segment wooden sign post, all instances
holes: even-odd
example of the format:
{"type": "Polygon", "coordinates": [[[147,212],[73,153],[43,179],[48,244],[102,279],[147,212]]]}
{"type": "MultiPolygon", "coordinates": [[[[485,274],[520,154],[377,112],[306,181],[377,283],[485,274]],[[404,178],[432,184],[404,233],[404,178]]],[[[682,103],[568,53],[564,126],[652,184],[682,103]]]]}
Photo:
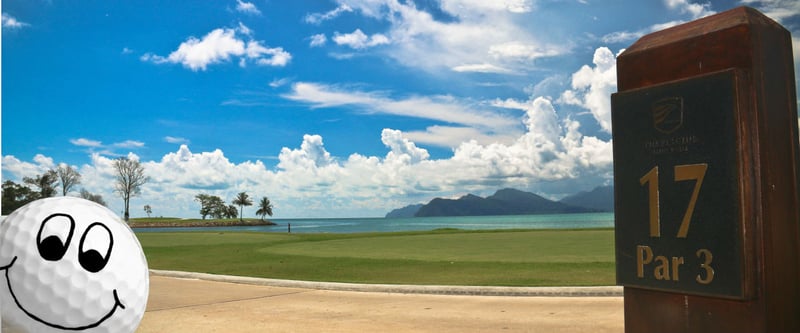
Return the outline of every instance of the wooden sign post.
{"type": "Polygon", "coordinates": [[[631,332],[800,332],[800,234],[798,120],[790,32],[752,8],[742,7],[642,37],[617,58],[618,92],[612,96],[612,117],[614,150],[617,282],[624,286],[625,330],[631,332]]]}

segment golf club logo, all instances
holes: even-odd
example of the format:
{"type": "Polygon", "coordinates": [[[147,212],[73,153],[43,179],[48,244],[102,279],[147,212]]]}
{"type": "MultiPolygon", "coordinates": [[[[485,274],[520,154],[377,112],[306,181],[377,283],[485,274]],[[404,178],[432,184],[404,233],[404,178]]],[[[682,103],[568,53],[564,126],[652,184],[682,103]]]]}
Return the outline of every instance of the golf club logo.
{"type": "Polygon", "coordinates": [[[680,97],[669,97],[658,100],[651,105],[651,112],[653,120],[653,126],[658,131],[665,134],[671,134],[683,126],[683,99],[680,97]]]}

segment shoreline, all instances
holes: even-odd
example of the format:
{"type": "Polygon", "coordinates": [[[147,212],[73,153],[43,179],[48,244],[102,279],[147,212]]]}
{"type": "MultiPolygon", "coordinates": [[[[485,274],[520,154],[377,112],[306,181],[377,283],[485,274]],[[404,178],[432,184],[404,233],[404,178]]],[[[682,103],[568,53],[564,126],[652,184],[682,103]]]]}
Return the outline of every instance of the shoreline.
{"type": "Polygon", "coordinates": [[[212,227],[246,226],[276,226],[278,224],[268,220],[260,221],[262,220],[246,220],[243,222],[237,221],[233,222],[223,221],[194,221],[178,222],[174,221],[164,222],[134,222],[129,224],[129,227],[133,229],[140,228],[183,228],[212,227]]]}

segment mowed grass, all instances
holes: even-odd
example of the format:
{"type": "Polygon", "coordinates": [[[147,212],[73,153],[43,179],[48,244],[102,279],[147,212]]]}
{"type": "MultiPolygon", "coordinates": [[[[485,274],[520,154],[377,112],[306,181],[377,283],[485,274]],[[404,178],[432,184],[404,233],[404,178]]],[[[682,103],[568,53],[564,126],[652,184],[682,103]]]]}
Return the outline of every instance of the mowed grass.
{"type": "Polygon", "coordinates": [[[526,286],[560,286],[613,285],[615,281],[613,230],[554,230],[534,231],[530,230],[474,231],[448,230],[420,232],[343,234],[210,233],[137,233],[144,248],[150,268],[297,280],[367,283],[467,285],[526,286]]]}

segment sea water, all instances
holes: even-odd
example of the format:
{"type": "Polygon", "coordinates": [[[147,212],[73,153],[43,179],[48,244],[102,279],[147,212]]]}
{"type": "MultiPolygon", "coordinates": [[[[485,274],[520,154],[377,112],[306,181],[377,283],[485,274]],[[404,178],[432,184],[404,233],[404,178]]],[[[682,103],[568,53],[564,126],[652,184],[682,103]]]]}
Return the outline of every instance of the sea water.
{"type": "Polygon", "coordinates": [[[614,226],[614,213],[585,213],[581,214],[518,215],[491,216],[390,218],[342,218],[320,219],[274,219],[276,226],[241,226],[219,227],[188,227],[166,228],[136,228],[135,232],[215,231],[230,231],[288,232],[290,225],[292,233],[348,233],[373,232],[421,231],[450,228],[469,230],[509,229],[574,229],[597,228],[610,228],[614,226]]]}

